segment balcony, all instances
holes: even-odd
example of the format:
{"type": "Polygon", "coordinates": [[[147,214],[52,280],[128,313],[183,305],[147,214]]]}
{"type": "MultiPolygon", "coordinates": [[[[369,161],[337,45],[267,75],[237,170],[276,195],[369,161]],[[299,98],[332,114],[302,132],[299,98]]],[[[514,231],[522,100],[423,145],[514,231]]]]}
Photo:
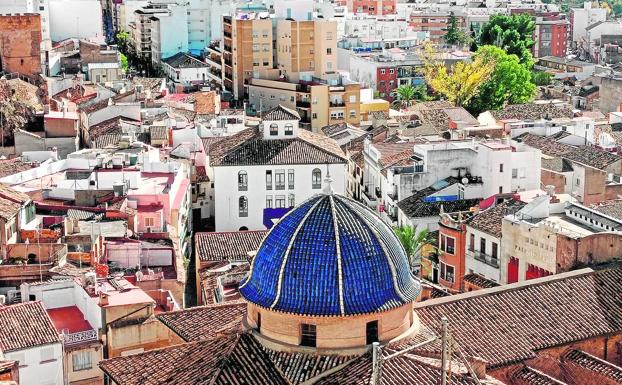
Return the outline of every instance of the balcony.
{"type": "Polygon", "coordinates": [[[69,346],[96,341],[98,338],[98,334],[96,330],[92,329],[90,330],[82,331],[74,333],[68,334],[63,334],[63,342],[65,346],[69,346]]]}
{"type": "Polygon", "coordinates": [[[344,101],[340,101],[334,100],[336,101],[330,101],[330,107],[345,107],[345,103],[344,101]]]}
{"type": "Polygon", "coordinates": [[[498,258],[481,252],[476,250],[470,250],[467,252],[467,256],[468,255],[476,260],[495,268],[499,268],[499,262],[498,258]]]}
{"type": "Polygon", "coordinates": [[[228,38],[231,38],[232,36],[230,32],[225,32],[227,31],[223,32],[224,36],[228,38]]]}
{"type": "Polygon", "coordinates": [[[311,105],[309,101],[297,101],[296,103],[296,107],[303,108],[310,108],[310,104],[311,105]]]}

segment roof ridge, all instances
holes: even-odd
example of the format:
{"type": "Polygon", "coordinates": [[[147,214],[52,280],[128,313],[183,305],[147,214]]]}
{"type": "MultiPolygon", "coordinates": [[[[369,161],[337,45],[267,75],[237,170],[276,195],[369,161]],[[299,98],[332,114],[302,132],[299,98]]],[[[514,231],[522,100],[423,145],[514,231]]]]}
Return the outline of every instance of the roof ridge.
{"type": "Polygon", "coordinates": [[[535,286],[543,285],[560,281],[571,278],[576,278],[595,275],[596,271],[590,268],[575,270],[534,279],[503,285],[492,288],[487,288],[440,298],[431,299],[414,304],[414,309],[421,308],[432,307],[443,304],[490,295],[496,295],[504,292],[523,289],[535,286]]]}

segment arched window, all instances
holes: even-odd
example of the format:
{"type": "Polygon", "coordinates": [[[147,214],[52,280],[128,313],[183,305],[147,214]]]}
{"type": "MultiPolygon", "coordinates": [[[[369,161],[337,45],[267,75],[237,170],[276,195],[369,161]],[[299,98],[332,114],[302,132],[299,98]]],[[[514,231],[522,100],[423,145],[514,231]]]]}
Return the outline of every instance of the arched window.
{"type": "Polygon", "coordinates": [[[248,200],[246,196],[241,196],[239,199],[239,216],[242,217],[248,217],[248,200]]]}
{"type": "Polygon", "coordinates": [[[277,136],[278,134],[278,125],[276,123],[272,123],[271,125],[270,123],[270,135],[273,136],[277,136]]]}
{"type": "Polygon", "coordinates": [[[241,191],[247,191],[248,187],[248,179],[247,172],[245,171],[239,171],[238,176],[238,190],[241,191]]]}
{"type": "Polygon", "coordinates": [[[321,170],[317,168],[312,171],[312,189],[320,189],[321,187],[321,170]]]}
{"type": "Polygon", "coordinates": [[[284,134],[287,135],[293,135],[293,124],[289,123],[285,125],[285,130],[284,134]]]}

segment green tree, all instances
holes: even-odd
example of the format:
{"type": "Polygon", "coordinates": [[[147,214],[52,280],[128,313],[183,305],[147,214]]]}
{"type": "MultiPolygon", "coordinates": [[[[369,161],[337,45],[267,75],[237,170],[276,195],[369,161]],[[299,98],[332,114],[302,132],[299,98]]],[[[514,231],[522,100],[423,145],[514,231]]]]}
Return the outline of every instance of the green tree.
{"type": "Polygon", "coordinates": [[[121,66],[124,73],[127,73],[129,68],[127,56],[125,54],[121,53],[120,56],[121,66]]]}
{"type": "Polygon", "coordinates": [[[417,232],[413,226],[407,225],[403,225],[393,229],[405,250],[410,263],[411,271],[420,262],[420,252],[422,247],[427,244],[431,243],[430,234],[428,228],[417,232]]]}
{"type": "Polygon", "coordinates": [[[123,31],[121,31],[117,33],[115,37],[116,43],[120,51],[127,54],[128,53],[130,36],[129,32],[123,31]]]}
{"type": "Polygon", "coordinates": [[[451,11],[449,19],[449,25],[443,38],[447,44],[452,45],[463,45],[469,43],[469,37],[465,32],[458,24],[458,18],[451,11]]]}
{"type": "Polygon", "coordinates": [[[493,15],[488,22],[484,24],[479,35],[479,41],[480,45],[494,45],[504,50],[509,54],[514,54],[524,63],[528,62],[531,58],[530,52],[535,43],[532,37],[535,29],[535,22],[532,16],[524,14],[510,16],[504,15],[493,15]]]}
{"type": "Polygon", "coordinates": [[[441,96],[450,102],[457,106],[464,107],[475,97],[480,93],[481,86],[488,81],[494,71],[495,65],[494,61],[490,60],[485,60],[483,56],[476,57],[470,62],[460,61],[448,69],[444,62],[438,59],[438,55],[430,45],[427,45],[422,55],[423,65],[422,71],[424,75],[426,82],[437,95],[441,96]]]}
{"type": "Polygon", "coordinates": [[[512,54],[507,54],[503,49],[490,45],[480,47],[474,56],[474,60],[480,60],[484,63],[494,63],[494,69],[491,76],[481,87],[477,95],[472,98],[468,104],[467,109],[473,113],[478,113],[489,110],[496,110],[502,108],[507,104],[516,104],[525,103],[531,101],[535,95],[536,87],[532,80],[531,65],[531,59],[526,63],[521,63],[516,55],[512,54]]]}
{"type": "Polygon", "coordinates": [[[533,79],[534,83],[538,86],[545,86],[551,84],[552,78],[551,74],[541,71],[534,71],[533,74],[533,79]]]}

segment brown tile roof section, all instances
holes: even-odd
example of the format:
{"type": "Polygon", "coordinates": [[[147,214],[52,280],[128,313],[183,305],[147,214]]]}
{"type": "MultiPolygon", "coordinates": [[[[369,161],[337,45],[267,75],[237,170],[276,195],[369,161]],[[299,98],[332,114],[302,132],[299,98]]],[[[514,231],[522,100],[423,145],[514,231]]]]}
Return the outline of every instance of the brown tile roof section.
{"type": "Polygon", "coordinates": [[[566,383],[560,381],[540,371],[527,366],[523,366],[522,368],[512,374],[511,379],[515,381],[519,380],[521,384],[540,385],[566,385],[566,383]]]}
{"type": "Polygon", "coordinates": [[[300,115],[295,111],[280,105],[265,112],[262,117],[262,120],[272,121],[293,120],[300,120],[300,115]]]}
{"type": "Polygon", "coordinates": [[[354,357],[327,355],[318,355],[298,353],[277,352],[264,348],[272,361],[283,375],[293,384],[299,384],[319,375],[327,371],[344,364],[353,359],[354,357]]]}
{"type": "Polygon", "coordinates": [[[219,232],[210,233],[204,232],[195,234],[195,248],[197,252],[198,261],[205,262],[233,261],[238,262],[242,261],[247,262],[249,259],[248,252],[252,251],[256,251],[267,233],[267,229],[257,231],[219,232]]]}
{"type": "Polygon", "coordinates": [[[490,111],[494,118],[498,120],[518,119],[521,120],[536,120],[546,118],[552,119],[561,118],[572,118],[574,114],[571,108],[565,105],[559,107],[551,103],[543,104],[538,104],[531,103],[527,104],[508,105],[504,109],[495,111],[490,111]]]}
{"type": "Polygon", "coordinates": [[[622,368],[585,352],[580,350],[573,349],[563,355],[562,360],[564,362],[572,362],[588,370],[609,378],[619,383],[622,383],[622,368]]]}
{"type": "Polygon", "coordinates": [[[481,357],[488,362],[489,367],[496,367],[525,360],[535,356],[535,351],[597,336],[620,332],[622,328],[622,268],[595,272],[589,268],[539,279],[461,294],[444,298],[430,300],[413,305],[423,324],[439,333],[440,329],[440,318],[444,316],[448,317],[453,336],[465,354],[481,357]]]}
{"type": "Polygon", "coordinates": [[[622,220],[622,200],[612,200],[610,201],[604,201],[600,203],[591,206],[592,209],[603,214],[617,219],[622,220]]]}
{"type": "Polygon", "coordinates": [[[242,318],[246,313],[246,303],[238,302],[230,304],[222,304],[198,307],[176,311],[163,313],[157,315],[158,319],[183,339],[186,341],[198,341],[208,339],[213,339],[219,336],[232,333],[240,329],[242,318]]]}
{"type": "Polygon", "coordinates": [[[19,203],[16,203],[11,200],[1,197],[0,198],[0,219],[7,221],[12,218],[19,213],[21,206],[19,203]]]}
{"type": "Polygon", "coordinates": [[[553,138],[539,136],[531,134],[526,134],[517,137],[524,143],[530,146],[541,150],[543,154],[556,157],[562,157],[574,162],[582,164],[599,169],[603,169],[621,159],[619,156],[598,148],[589,146],[581,146],[577,147],[556,142],[553,138]]]}
{"type": "Polygon", "coordinates": [[[169,384],[200,385],[248,385],[252,384],[273,385],[288,385],[287,381],[282,377],[261,346],[250,334],[234,335],[236,334],[215,339],[188,343],[149,351],[141,354],[104,360],[100,364],[101,369],[118,385],[146,385],[169,384]]]}
{"type": "Polygon", "coordinates": [[[49,344],[60,343],[60,337],[43,305],[40,301],[35,301],[0,307],[0,345],[0,351],[6,353],[49,344]]]}
{"type": "Polygon", "coordinates": [[[501,231],[503,218],[507,215],[512,214],[524,207],[525,203],[509,200],[484,211],[482,211],[472,217],[468,224],[469,227],[482,231],[498,238],[502,236],[501,231]]]}
{"type": "Polygon", "coordinates": [[[499,284],[480,275],[475,273],[469,273],[471,274],[467,274],[463,277],[463,281],[471,284],[480,288],[490,288],[499,286],[499,284]]]}
{"type": "Polygon", "coordinates": [[[6,160],[0,160],[0,178],[1,178],[21,172],[28,170],[34,167],[32,164],[22,162],[18,157],[14,159],[6,160]]]}
{"type": "Polygon", "coordinates": [[[267,165],[307,164],[345,163],[345,154],[334,140],[323,135],[314,133],[304,130],[298,130],[298,138],[286,139],[264,140],[260,131],[256,129],[250,128],[219,141],[217,146],[212,146],[209,153],[211,166],[250,165],[262,164],[267,165]]]}
{"type": "Polygon", "coordinates": [[[16,190],[10,187],[0,183],[0,196],[15,202],[18,203],[25,203],[31,200],[30,196],[22,192],[16,190]]]}

